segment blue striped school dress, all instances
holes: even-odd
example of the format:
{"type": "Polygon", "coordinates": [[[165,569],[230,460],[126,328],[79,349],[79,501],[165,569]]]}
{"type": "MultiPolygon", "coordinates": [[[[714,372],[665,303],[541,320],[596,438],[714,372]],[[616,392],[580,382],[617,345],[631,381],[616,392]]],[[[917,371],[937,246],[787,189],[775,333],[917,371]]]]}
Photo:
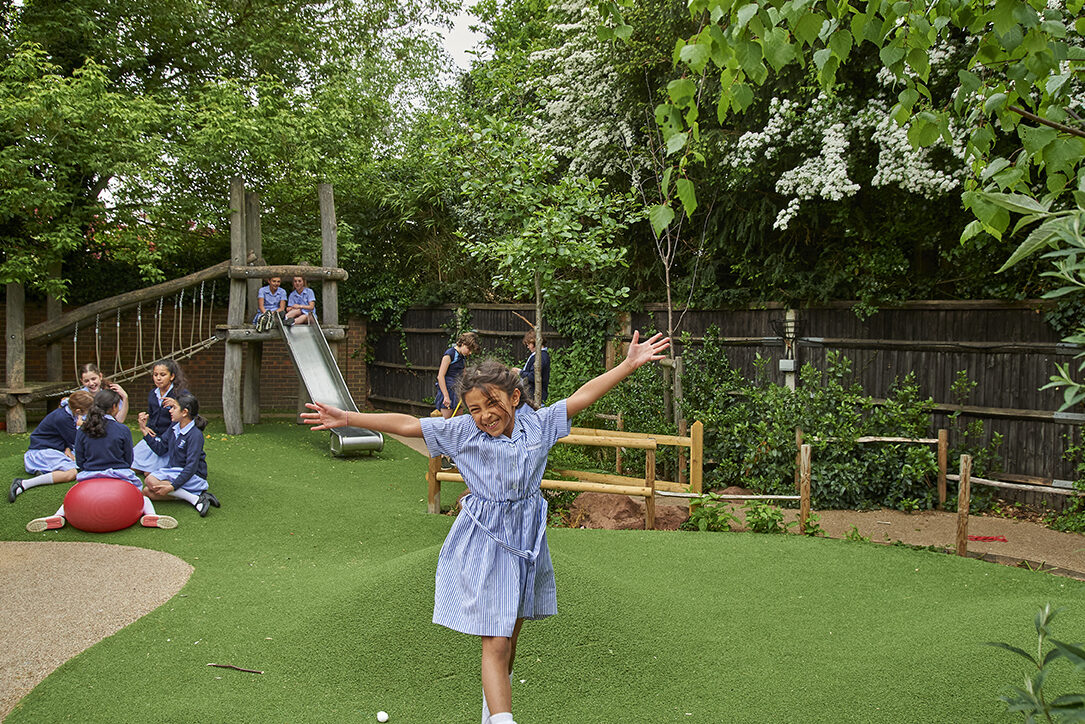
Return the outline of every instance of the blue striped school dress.
{"type": "Polygon", "coordinates": [[[550,448],[571,430],[564,400],[535,412],[525,403],[516,410],[512,436],[495,438],[477,428],[471,416],[421,419],[423,435],[431,456],[446,455],[453,457],[471,492],[461,500],[462,509],[443,544],[438,560],[433,622],[462,633],[486,636],[511,636],[517,618],[540,619],[557,613],[554,571],[546,540],[547,503],[539,490],[550,448]]]}

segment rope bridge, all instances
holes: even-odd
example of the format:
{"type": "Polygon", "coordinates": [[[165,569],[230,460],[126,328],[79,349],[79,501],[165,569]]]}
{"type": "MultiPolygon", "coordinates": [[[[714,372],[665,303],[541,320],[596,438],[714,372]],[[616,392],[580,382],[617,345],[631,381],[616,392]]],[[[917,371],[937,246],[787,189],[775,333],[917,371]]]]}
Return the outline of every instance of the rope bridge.
{"type": "MultiPolygon", "coordinates": [[[[122,313],[118,307],[115,317],[116,336],[112,372],[108,372],[102,362],[102,313],[96,314],[94,323],[95,363],[110,381],[119,383],[134,380],[150,372],[155,361],[168,357],[177,360],[188,358],[210,347],[221,339],[215,335],[213,316],[216,280],[212,280],[208,294],[205,280],[189,295],[191,307],[186,338],[185,322],[186,288],[174,295],[171,303],[167,305],[165,295],[151,301],[151,311],[157,308],[148,324],[150,328],[146,333],[150,340],[149,354],[145,354],[143,302],[137,304],[135,319],[136,343],[130,366],[124,367],[121,341],[122,313]],[[164,322],[172,306],[172,320],[164,322]],[[164,326],[168,331],[168,340],[164,333],[164,326]]],[[[75,379],[79,378],[78,368],[82,365],[78,346],[79,326],[76,322],[73,332],[73,358],[75,379]]],[[[68,394],[80,388],[76,387],[63,391],[68,394]]]]}
{"type": "MultiPolygon", "coordinates": [[[[93,329],[94,350],[93,361],[112,382],[128,382],[150,373],[154,362],[163,358],[186,359],[210,347],[222,339],[216,332],[213,316],[217,279],[229,277],[230,261],[225,261],[212,267],[177,279],[94,302],[25,329],[26,344],[50,345],[60,342],[71,334],[74,370],[72,379],[79,380],[78,367],[88,361],[86,352],[79,349],[80,334],[86,335],[93,329]],[[109,354],[108,343],[103,351],[103,341],[112,325],[115,332],[112,365],[103,363],[103,352],[109,354]],[[134,337],[134,344],[122,344],[122,340],[134,337]],[[128,312],[128,324],[121,324],[128,312]],[[130,350],[126,359],[124,349],[130,350]]],[[[25,383],[20,389],[4,389],[9,396],[18,395],[24,402],[74,391],[72,380],[25,383]]]]}

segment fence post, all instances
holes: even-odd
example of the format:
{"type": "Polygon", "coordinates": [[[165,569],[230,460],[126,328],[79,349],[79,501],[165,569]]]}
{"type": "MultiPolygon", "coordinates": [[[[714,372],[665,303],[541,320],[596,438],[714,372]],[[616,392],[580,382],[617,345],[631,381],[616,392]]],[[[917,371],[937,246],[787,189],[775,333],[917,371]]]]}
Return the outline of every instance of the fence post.
{"type": "MultiPolygon", "coordinates": [[[[622,473],[622,447],[615,447],[615,454],[616,458],[615,463],[615,470],[616,474],[621,475],[622,473]]],[[[617,412],[616,429],[619,431],[624,431],[622,413],[617,412]]]]}
{"type": "Polygon", "coordinates": [[[802,444],[800,450],[800,497],[799,530],[800,534],[805,534],[810,511],[811,499],[811,479],[812,475],[811,454],[812,449],[810,444],[802,444]]]}
{"type": "Polygon", "coordinates": [[[967,534],[970,499],[970,480],[972,465],[972,455],[962,455],[960,459],[960,472],[958,502],[958,512],[956,546],[957,556],[967,556],[967,534]]]}
{"type": "Polygon", "coordinates": [[[947,494],[947,477],[948,455],[948,430],[944,428],[939,428],[938,433],[937,453],[938,469],[937,491],[938,493],[938,508],[943,510],[947,494]]]}
{"type": "Polygon", "coordinates": [[[440,514],[440,482],[437,478],[437,474],[441,467],[441,457],[430,457],[426,476],[428,492],[427,512],[431,514],[440,514]]]}
{"type": "Polygon", "coordinates": [[[704,427],[702,421],[695,421],[692,426],[691,433],[690,476],[690,482],[691,492],[698,495],[702,494],[703,484],[703,441],[704,427]]]}
{"type": "Polygon", "coordinates": [[[795,428],[796,440],[796,448],[795,469],[794,482],[796,491],[800,489],[801,473],[801,452],[803,445],[803,432],[800,426],[795,428]]]}
{"type": "Polygon", "coordinates": [[[656,455],[654,449],[646,449],[645,476],[645,486],[650,489],[651,494],[646,499],[646,530],[654,530],[655,526],[655,501],[654,497],[655,487],[655,471],[656,455]]]}
{"type": "MultiPolygon", "coordinates": [[[[677,482],[681,485],[687,485],[688,476],[687,455],[684,447],[678,446],[677,450],[678,460],[678,469],[677,482]]],[[[683,418],[679,420],[678,429],[678,435],[684,437],[688,436],[688,422],[683,418]]]]}

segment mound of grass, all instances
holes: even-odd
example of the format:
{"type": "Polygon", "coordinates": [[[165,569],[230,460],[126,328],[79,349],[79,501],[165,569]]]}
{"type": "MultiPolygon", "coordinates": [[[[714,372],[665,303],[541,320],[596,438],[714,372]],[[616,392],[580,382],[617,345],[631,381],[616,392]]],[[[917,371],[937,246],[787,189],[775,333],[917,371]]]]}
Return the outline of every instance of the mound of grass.
{"type": "MultiPolygon", "coordinates": [[[[384,708],[395,722],[477,722],[481,703],[478,641],[430,623],[437,552],[453,519],[425,514],[425,458],[390,439],[381,454],[348,460],[330,458],[326,437],[286,422],[250,426],[242,437],[226,437],[220,425],[209,426],[207,447],[212,486],[224,506],[202,519],[185,503],[159,505],[182,524],[171,532],[133,528],[105,535],[71,529],[30,535],[23,527],[28,519],[55,511],[67,486],[39,487],[0,507],[0,538],[11,540],[91,541],[167,550],[196,568],[182,592],[157,610],[66,663],[25,698],[6,720],[12,723],[53,721],[336,722],[368,719],[384,708]],[[212,662],[265,671],[259,675],[211,667],[212,662]]],[[[1022,666],[982,642],[1005,641],[1024,648],[1032,647],[1031,617],[1044,602],[1070,606],[1081,599],[1085,585],[1071,580],[921,551],[794,536],[556,529],[548,533],[558,578],[560,615],[525,625],[517,656],[514,710],[524,722],[848,722],[1008,721],[998,696],[1021,679],[1022,666]]],[[[0,459],[11,478],[20,472],[25,436],[0,436],[0,459]]],[[[1085,618],[1071,610],[1060,620],[1060,639],[1085,639],[1085,618]]],[[[443,503],[452,505],[459,491],[446,484],[443,503]]]]}

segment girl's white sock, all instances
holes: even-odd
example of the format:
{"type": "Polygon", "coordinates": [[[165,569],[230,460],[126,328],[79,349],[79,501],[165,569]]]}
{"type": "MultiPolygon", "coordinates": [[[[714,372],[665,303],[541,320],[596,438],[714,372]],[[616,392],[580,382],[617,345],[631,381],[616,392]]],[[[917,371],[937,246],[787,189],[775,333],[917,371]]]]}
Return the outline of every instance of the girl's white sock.
{"type": "Polygon", "coordinates": [[[156,512],[152,502],[149,498],[145,497],[144,498],[142,515],[156,515],[156,512]]]}
{"type": "Polygon", "coordinates": [[[24,479],[20,484],[23,490],[42,485],[53,484],[52,472],[30,478],[24,479]]]}
{"type": "Polygon", "coordinates": [[[512,714],[509,712],[501,712],[496,714],[491,715],[489,722],[492,724],[515,724],[512,714]]]}
{"type": "Polygon", "coordinates": [[[187,502],[195,506],[199,499],[198,495],[180,488],[169,493],[169,496],[174,497],[187,502]]]}

